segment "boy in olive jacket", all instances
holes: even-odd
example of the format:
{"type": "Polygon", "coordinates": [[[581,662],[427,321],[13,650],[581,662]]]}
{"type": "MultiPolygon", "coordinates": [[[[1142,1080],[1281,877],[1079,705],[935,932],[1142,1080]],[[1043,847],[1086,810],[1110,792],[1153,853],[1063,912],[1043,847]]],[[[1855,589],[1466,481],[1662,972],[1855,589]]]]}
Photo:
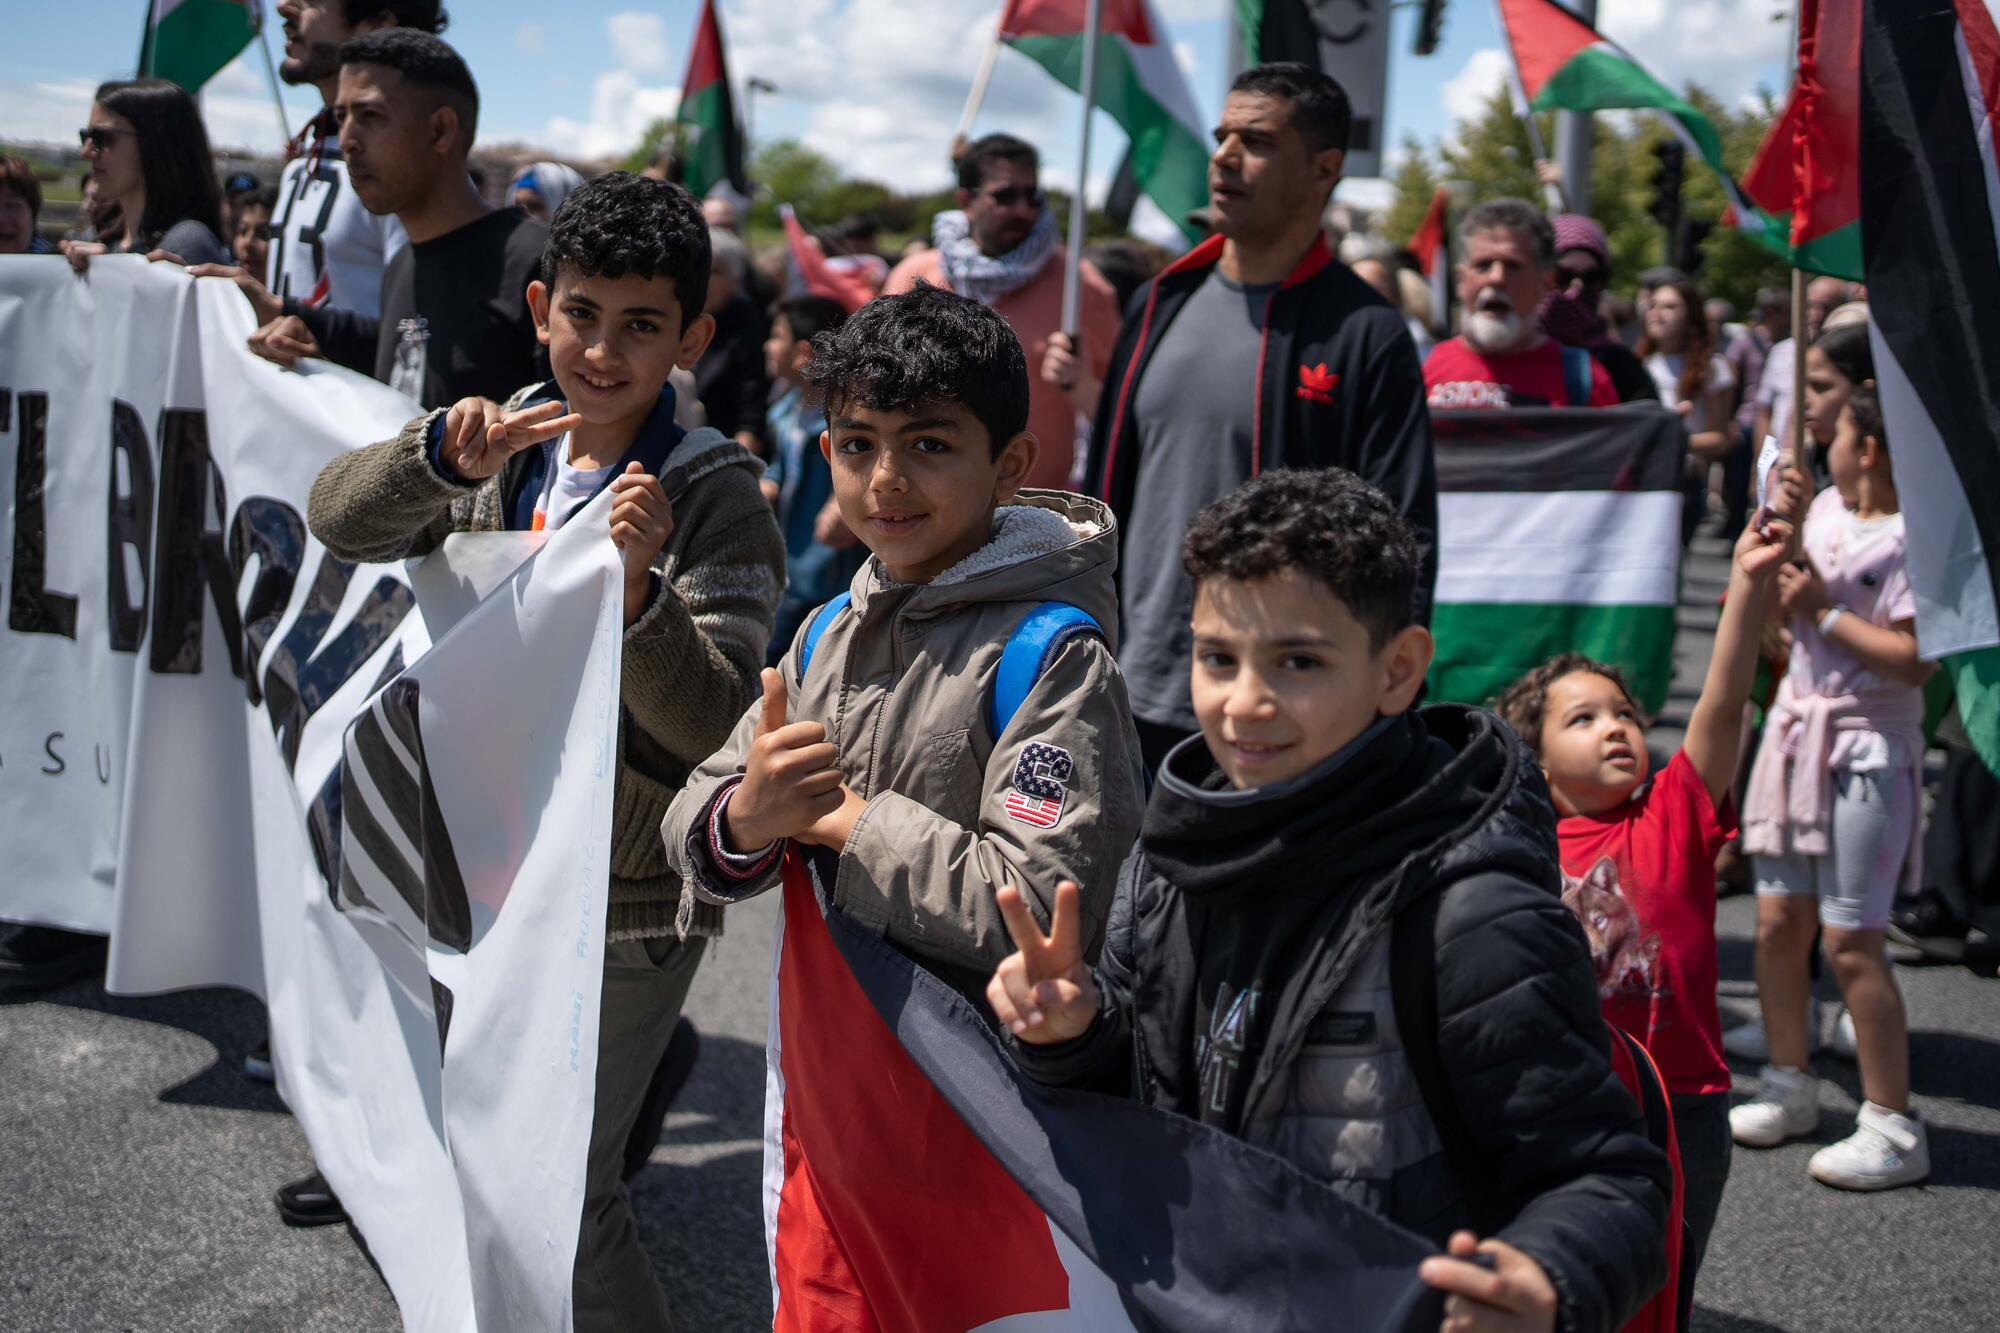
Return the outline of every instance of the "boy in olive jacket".
{"type": "MultiPolygon", "coordinates": [[[[427,553],[452,532],[558,528],[606,487],[615,493],[608,524],[627,566],[619,741],[596,1096],[574,1290],[576,1330],[672,1326],[667,1304],[636,1231],[622,1177],[627,1143],[645,1107],[654,1139],[665,1098],[649,1096],[648,1077],[660,1066],[707,937],[722,932],[719,909],[680,910],[682,885],[657,838],[658,822],[694,765],[726,738],[729,719],[751,700],[784,579],[785,546],[757,483],[762,466],[738,444],[710,428],[687,433],[674,424],[673,368],[694,366],[715,331],[703,309],[710,266],[708,232],[696,202],[678,186],[615,172],[573,191],[555,217],[540,274],[527,295],[556,380],[520,390],[505,407],[476,398],[415,419],[398,436],[336,459],[317,477],[308,501],[308,525],[332,553],[349,560],[384,561],[427,553]]],[[[559,702],[522,698],[524,713],[559,702]]]]}

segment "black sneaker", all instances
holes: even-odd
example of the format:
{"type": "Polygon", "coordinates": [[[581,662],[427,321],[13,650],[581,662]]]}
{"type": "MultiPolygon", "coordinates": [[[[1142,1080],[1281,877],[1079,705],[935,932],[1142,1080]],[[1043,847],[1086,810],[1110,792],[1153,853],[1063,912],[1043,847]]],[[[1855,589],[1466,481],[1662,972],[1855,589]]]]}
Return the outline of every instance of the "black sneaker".
{"type": "Polygon", "coordinates": [[[666,1116],[674,1099],[687,1081],[699,1055],[700,1039],[690,1020],[682,1016],[677,1021],[668,1045],[653,1075],[625,1148],[622,1179],[628,1182],[648,1163],[653,1147],[658,1143],[666,1116]]]}
{"type": "Polygon", "coordinates": [[[1936,959],[1955,962],[1964,960],[1970,926],[1958,918],[1936,889],[1926,889],[1916,897],[1900,900],[1893,910],[1886,931],[1890,940],[1936,959]]]}
{"type": "Polygon", "coordinates": [[[251,1080],[266,1084],[274,1084],[275,1077],[269,1040],[267,1036],[255,1044],[243,1058],[241,1068],[244,1075],[251,1080]]]}
{"type": "Polygon", "coordinates": [[[282,1219],[289,1227],[304,1228],[344,1223],[349,1219],[337,1196],[321,1172],[316,1171],[310,1175],[282,1186],[275,1192],[276,1205],[282,1219]]]}
{"type": "Polygon", "coordinates": [[[0,939],[0,988],[31,989],[54,987],[85,976],[101,973],[106,963],[108,943],[106,937],[41,926],[19,926],[0,939]]]}

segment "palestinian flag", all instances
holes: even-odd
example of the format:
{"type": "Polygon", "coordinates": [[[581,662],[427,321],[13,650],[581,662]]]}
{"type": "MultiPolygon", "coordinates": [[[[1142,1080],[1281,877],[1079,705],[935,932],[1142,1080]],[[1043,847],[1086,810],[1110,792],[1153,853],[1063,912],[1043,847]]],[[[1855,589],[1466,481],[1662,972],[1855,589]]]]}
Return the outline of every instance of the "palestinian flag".
{"type": "MultiPolygon", "coordinates": [[[[1996,167],[1995,134],[2000,128],[2000,29],[1993,0],[1936,0],[1892,5],[1866,0],[1848,22],[1856,41],[1856,215],[1870,297],[1875,369],[1907,533],[1909,574],[1916,594],[1919,650],[1950,671],[1965,732],[1989,767],[2000,774],[2000,584],[1990,559],[2000,548],[2000,311],[1991,299],[2000,288],[2000,169],[1996,167]]],[[[1824,41],[1831,14],[1816,29],[1824,41]]]]}
{"type": "Polygon", "coordinates": [[[1773,223],[1772,233],[1795,268],[1860,281],[1864,272],[1860,225],[1859,136],[1861,92],[1861,4],[1854,0],[1828,5],[1806,0],[1801,9],[1798,71],[1784,114],[1767,135],[1744,178],[1744,193],[1773,223]]]}
{"type": "MultiPolygon", "coordinates": [[[[1097,106],[1111,114],[1129,136],[1131,169],[1140,189],[1192,241],[1200,239],[1200,231],[1186,220],[1188,213],[1208,204],[1207,171],[1209,153],[1202,119],[1170,46],[1168,33],[1149,0],[1101,0],[1095,92],[1097,106]]],[[[1000,22],[1000,38],[1074,91],[1081,91],[1086,0],[1009,0],[1000,22]]]]}
{"type": "Polygon", "coordinates": [[[1273,1154],[1202,1123],[1125,1098],[1042,1086],[1024,1077],[973,1004],[886,941],[829,905],[834,857],[796,846],[786,853],[767,1046],[765,1214],[777,1333],[848,1333],[855,1329],[1123,1333],[1142,1329],[1320,1331],[1337,1310],[1339,1327],[1382,1333],[1422,1333],[1439,1327],[1443,1300],[1415,1272],[1433,1245],[1354,1204],[1273,1154]]]}
{"type": "Polygon", "coordinates": [[[1450,325],[1450,305],[1452,285],[1449,232],[1449,192],[1440,186],[1435,192],[1426,212],[1411,237],[1408,248],[1419,262],[1422,273],[1429,283],[1431,295],[1431,324],[1434,330],[1447,330],[1450,325]]]}
{"type": "Polygon", "coordinates": [[[1435,410],[1431,413],[1439,491],[1439,556],[1432,625],[1438,648],[1429,679],[1432,694],[1440,700],[1484,704],[1524,673],[1562,651],[1581,652],[1621,668],[1642,707],[1656,712],[1664,702],[1672,673],[1680,543],[1682,432],[1676,417],[1643,407],[1591,410],[1435,410]]]}
{"type": "Polygon", "coordinates": [[[1589,112],[1616,109],[1652,109],[1660,114],[1683,144],[1713,170],[1729,202],[1725,221],[1778,249],[1774,221],[1741,192],[1725,165],[1720,136],[1705,115],[1650,74],[1635,58],[1554,0],[1497,0],[1505,33],[1528,102],[1533,110],[1589,112]]]}
{"type": "Polygon", "coordinates": [[[262,19],[258,0],[150,0],[137,72],[140,77],[167,78],[192,94],[231,61],[256,37],[262,19]]]}
{"type": "Polygon", "coordinates": [[[683,185],[698,199],[705,197],[719,185],[725,184],[745,199],[749,194],[744,163],[744,144],[734,105],[715,0],[705,0],[697,27],[676,115],[676,147],[684,163],[683,185]]]}

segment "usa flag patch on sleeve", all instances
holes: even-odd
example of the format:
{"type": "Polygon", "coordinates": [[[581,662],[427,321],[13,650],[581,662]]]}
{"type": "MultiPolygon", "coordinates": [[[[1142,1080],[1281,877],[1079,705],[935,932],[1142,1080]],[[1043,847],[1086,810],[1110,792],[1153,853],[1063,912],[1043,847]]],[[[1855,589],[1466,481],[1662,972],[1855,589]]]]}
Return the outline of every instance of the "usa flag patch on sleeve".
{"type": "Polygon", "coordinates": [[[1067,795],[1067,784],[1074,774],[1074,762],[1070,753],[1061,747],[1041,742],[1030,742],[1023,749],[1004,803],[1005,812],[1012,819],[1043,829],[1053,828],[1061,818],[1067,795]]]}

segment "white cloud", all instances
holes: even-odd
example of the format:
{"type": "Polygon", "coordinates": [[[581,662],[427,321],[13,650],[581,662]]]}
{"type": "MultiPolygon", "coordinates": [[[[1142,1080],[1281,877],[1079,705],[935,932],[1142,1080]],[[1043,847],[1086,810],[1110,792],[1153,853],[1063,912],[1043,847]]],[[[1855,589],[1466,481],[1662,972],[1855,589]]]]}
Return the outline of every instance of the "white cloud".
{"type": "Polygon", "coordinates": [[[1160,18],[1168,24],[1217,20],[1225,17],[1235,7],[1227,0],[1154,0],[1154,8],[1160,18]]]}
{"type": "Polygon", "coordinates": [[[1188,41],[1174,41],[1171,46],[1176,61],[1185,77],[1192,82],[1196,76],[1196,53],[1193,43],[1188,41]]]}
{"type": "Polygon", "coordinates": [[[663,18],[656,14],[637,11],[625,11],[608,16],[605,23],[615,58],[622,68],[640,74],[667,72],[670,62],[670,47],[663,18]]]}
{"type": "Polygon", "coordinates": [[[1498,48],[1483,48],[1473,53],[1459,72],[1446,82],[1440,92],[1440,101],[1455,123],[1476,120],[1483,112],[1487,102],[1498,88],[1502,88],[1510,76],[1509,56],[1498,48]]]}
{"type": "Polygon", "coordinates": [[[1790,41],[1789,11],[1767,1],[1732,0],[1601,0],[1597,28],[1640,60],[1653,75],[1678,92],[1691,80],[1729,104],[1775,76],[1782,79],[1790,41]]]}
{"type": "Polygon", "coordinates": [[[570,156],[593,158],[621,155],[637,147],[653,120],[673,117],[679,104],[678,86],[642,86],[634,74],[621,68],[599,75],[593,82],[590,117],[586,122],[567,117],[555,117],[548,122],[541,139],[552,149],[570,156]]]}
{"type": "Polygon", "coordinates": [[[516,28],[514,41],[515,49],[523,54],[531,56],[540,56],[546,53],[546,36],[543,24],[532,22],[523,22],[516,28]]]}
{"type": "Polygon", "coordinates": [[[0,124],[6,125],[9,139],[76,147],[77,130],[87,122],[91,101],[96,85],[95,80],[67,80],[59,82],[40,82],[24,86],[0,84],[0,124]]]}

